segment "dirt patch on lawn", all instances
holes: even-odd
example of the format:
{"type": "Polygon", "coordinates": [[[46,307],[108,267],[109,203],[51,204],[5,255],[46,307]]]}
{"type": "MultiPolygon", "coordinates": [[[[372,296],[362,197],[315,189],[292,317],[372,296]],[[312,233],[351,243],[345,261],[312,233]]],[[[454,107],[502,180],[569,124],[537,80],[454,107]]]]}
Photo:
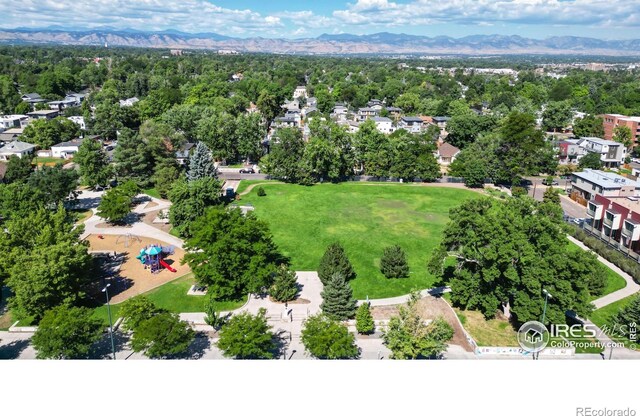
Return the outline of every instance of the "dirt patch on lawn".
{"type": "MultiPolygon", "coordinates": [[[[470,353],[473,349],[467,340],[455,314],[448,305],[444,299],[431,296],[426,296],[418,301],[418,305],[421,317],[426,320],[429,320],[441,317],[453,327],[454,333],[452,340],[448,343],[460,346],[470,353]]],[[[377,306],[371,308],[372,315],[375,320],[387,320],[394,316],[398,315],[398,304],[391,306],[377,306]]]]}
{"type": "Polygon", "coordinates": [[[103,235],[101,239],[96,235],[90,235],[87,239],[90,244],[90,250],[121,253],[125,254],[123,262],[117,275],[110,278],[112,284],[110,291],[114,303],[118,303],[127,299],[155,288],[186,274],[191,271],[188,265],[181,265],[180,262],[184,256],[184,250],[174,247],[174,254],[168,256],[164,259],[172,268],[177,269],[175,273],[163,268],[158,273],[151,273],[136,257],[142,249],[152,244],[163,246],[168,246],[168,244],[154,239],[137,237],[128,239],[128,247],[124,247],[127,239],[123,236],[103,235]]]}
{"type": "Polygon", "coordinates": [[[141,215],[141,219],[144,223],[167,233],[172,229],[172,225],[168,223],[158,222],[154,222],[158,215],[160,211],[154,211],[141,215]]]}

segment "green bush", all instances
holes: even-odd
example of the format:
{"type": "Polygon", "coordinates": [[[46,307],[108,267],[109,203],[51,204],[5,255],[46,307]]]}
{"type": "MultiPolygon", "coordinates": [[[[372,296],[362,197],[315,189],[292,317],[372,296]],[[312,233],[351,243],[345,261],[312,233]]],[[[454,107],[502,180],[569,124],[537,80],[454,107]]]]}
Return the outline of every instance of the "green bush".
{"type": "Polygon", "coordinates": [[[265,190],[261,187],[260,186],[257,190],[257,194],[259,197],[266,196],[266,194],[265,190]]]}

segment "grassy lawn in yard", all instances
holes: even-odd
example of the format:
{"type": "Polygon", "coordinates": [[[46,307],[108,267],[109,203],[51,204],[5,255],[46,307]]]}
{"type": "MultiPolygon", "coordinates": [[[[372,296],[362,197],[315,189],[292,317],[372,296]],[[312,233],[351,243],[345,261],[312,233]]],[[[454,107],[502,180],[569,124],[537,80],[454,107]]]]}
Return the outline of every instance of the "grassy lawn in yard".
{"type": "Polygon", "coordinates": [[[56,163],[66,164],[72,162],[72,159],[65,159],[57,157],[34,157],[32,163],[35,164],[58,164],[56,163]]]}
{"type": "MultiPolygon", "coordinates": [[[[632,301],[636,295],[632,295],[598,309],[591,314],[590,320],[602,330],[613,340],[619,342],[623,342],[628,347],[633,344],[625,335],[620,333],[620,331],[614,330],[614,325],[613,321],[618,312],[632,301]]],[[[638,350],[638,343],[635,343],[634,348],[638,350]]]]}
{"type": "Polygon", "coordinates": [[[0,331],[4,331],[8,330],[15,321],[13,319],[11,311],[7,309],[5,309],[3,313],[0,314],[0,331]]]}
{"type": "MultiPolygon", "coordinates": [[[[626,285],[626,281],[619,275],[608,267],[598,261],[598,265],[605,271],[607,278],[607,284],[602,294],[593,298],[592,300],[606,295],[614,292],[618,290],[623,289],[626,285]]],[[[569,249],[573,251],[583,250],[575,244],[571,242],[569,244],[569,249]]]]}
{"type": "MultiPolygon", "coordinates": [[[[193,296],[187,295],[187,291],[193,285],[195,281],[191,273],[173,281],[167,283],[140,296],[145,296],[152,300],[156,306],[163,308],[175,313],[190,312],[204,312],[206,296],[193,296]]],[[[246,299],[228,302],[218,302],[215,308],[219,311],[227,311],[239,308],[245,303],[246,299]]],[[[99,317],[108,325],[108,313],[106,304],[95,309],[94,315],[99,317]]],[[[111,304],[112,318],[114,322],[119,316],[119,310],[122,304],[111,304]]]]}
{"type": "Polygon", "coordinates": [[[413,288],[423,289],[433,286],[434,278],[426,271],[426,265],[433,249],[439,244],[443,230],[447,222],[450,208],[458,206],[465,200],[477,197],[478,193],[462,189],[401,184],[342,183],[305,186],[286,184],[271,184],[265,187],[268,196],[258,197],[255,188],[247,195],[242,197],[240,204],[252,203],[255,207],[255,214],[268,223],[277,244],[285,255],[290,256],[293,270],[316,270],[327,246],[337,240],[344,246],[358,276],[351,284],[357,298],[383,298],[407,294],[413,288]],[[379,270],[379,263],[384,247],[399,244],[406,251],[411,273],[407,279],[387,280],[379,270]]]}
{"type": "Polygon", "coordinates": [[[148,188],[150,189],[145,189],[140,193],[142,193],[155,198],[161,199],[161,197],[158,191],[154,188],[148,188]]]}
{"type": "Polygon", "coordinates": [[[517,339],[517,333],[509,322],[505,320],[496,319],[486,320],[480,311],[462,310],[454,308],[464,327],[480,346],[519,346],[517,339]]]}
{"type": "Polygon", "coordinates": [[[83,223],[93,215],[93,211],[91,209],[87,209],[85,210],[74,210],[70,212],[74,215],[75,215],[76,219],[76,223],[83,223]]]}

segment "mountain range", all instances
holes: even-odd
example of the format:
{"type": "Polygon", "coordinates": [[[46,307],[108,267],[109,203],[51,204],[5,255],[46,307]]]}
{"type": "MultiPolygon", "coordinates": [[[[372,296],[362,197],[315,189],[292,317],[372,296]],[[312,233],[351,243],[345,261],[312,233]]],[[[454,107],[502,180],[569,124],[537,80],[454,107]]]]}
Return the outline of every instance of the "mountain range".
{"type": "Polygon", "coordinates": [[[119,29],[108,27],[93,29],[69,29],[56,26],[42,29],[19,28],[13,29],[0,29],[0,44],[28,44],[97,45],[182,49],[207,49],[212,50],[229,49],[241,52],[253,52],[299,54],[445,54],[468,55],[521,54],[640,56],[640,39],[620,40],[604,40],[586,37],[558,36],[541,40],[512,35],[475,35],[458,38],[446,36],[429,37],[425,36],[389,33],[385,32],[367,35],[337,34],[324,34],[314,38],[289,39],[281,38],[236,38],[213,33],[186,33],[174,30],[155,32],[146,32],[133,29],[119,29]]]}

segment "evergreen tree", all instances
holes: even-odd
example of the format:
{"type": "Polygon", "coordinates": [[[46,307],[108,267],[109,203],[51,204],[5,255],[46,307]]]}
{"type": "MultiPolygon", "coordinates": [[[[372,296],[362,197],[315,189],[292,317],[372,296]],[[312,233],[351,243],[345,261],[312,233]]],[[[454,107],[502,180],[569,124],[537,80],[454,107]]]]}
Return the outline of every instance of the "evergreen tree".
{"type": "MultiPolygon", "coordinates": [[[[614,319],[613,323],[622,326],[624,331],[628,334],[630,326],[635,326],[640,320],[640,296],[636,295],[631,302],[621,309],[617,314],[614,319]]],[[[635,343],[640,343],[640,340],[636,339],[635,343]]]]}
{"type": "Polygon", "coordinates": [[[34,170],[34,169],[31,163],[32,161],[30,156],[26,156],[20,157],[13,155],[8,160],[6,172],[4,176],[4,181],[9,184],[15,182],[25,182],[29,177],[34,170]]]}
{"type": "Polygon", "coordinates": [[[150,156],[142,139],[129,129],[124,129],[121,133],[114,155],[116,172],[119,177],[128,180],[134,180],[140,187],[145,188],[150,184],[150,178],[152,174],[150,156]]]}
{"type": "Polygon", "coordinates": [[[107,155],[103,150],[101,144],[97,141],[89,139],[85,139],[80,146],[78,151],[74,157],[74,161],[79,165],[79,169],[83,184],[92,187],[99,185],[106,185],[111,175],[111,169],[109,169],[109,163],[107,155]]]}
{"type": "Polygon", "coordinates": [[[196,180],[208,177],[216,178],[217,176],[216,169],[212,157],[211,152],[204,142],[198,142],[194,151],[189,158],[189,169],[187,175],[187,177],[190,182],[196,180]]]}
{"type": "Polygon", "coordinates": [[[384,249],[380,264],[380,268],[383,275],[388,278],[404,278],[409,277],[409,268],[405,253],[399,245],[394,245],[384,249]]]}
{"type": "Polygon", "coordinates": [[[299,289],[295,272],[290,270],[287,266],[283,264],[278,269],[273,284],[269,290],[270,295],[276,302],[284,302],[292,300],[296,298],[299,289]]]}
{"type": "Polygon", "coordinates": [[[351,280],[355,278],[356,274],[342,246],[338,241],[328,246],[321,260],[318,270],[319,277],[322,283],[326,285],[333,274],[338,273],[342,275],[347,280],[351,280]]]}
{"type": "Polygon", "coordinates": [[[361,334],[372,334],[375,330],[375,324],[370,310],[370,306],[369,302],[365,302],[361,304],[356,313],[356,330],[361,334]]]}
{"type": "Polygon", "coordinates": [[[543,195],[543,202],[546,203],[551,203],[559,205],[561,203],[560,198],[558,191],[553,188],[554,187],[549,186],[545,191],[543,195]]]}
{"type": "Polygon", "coordinates": [[[353,318],[356,308],[356,301],[353,297],[352,289],[341,273],[334,273],[321,293],[323,300],[321,307],[324,314],[332,319],[341,320],[347,320],[353,318]]]}

